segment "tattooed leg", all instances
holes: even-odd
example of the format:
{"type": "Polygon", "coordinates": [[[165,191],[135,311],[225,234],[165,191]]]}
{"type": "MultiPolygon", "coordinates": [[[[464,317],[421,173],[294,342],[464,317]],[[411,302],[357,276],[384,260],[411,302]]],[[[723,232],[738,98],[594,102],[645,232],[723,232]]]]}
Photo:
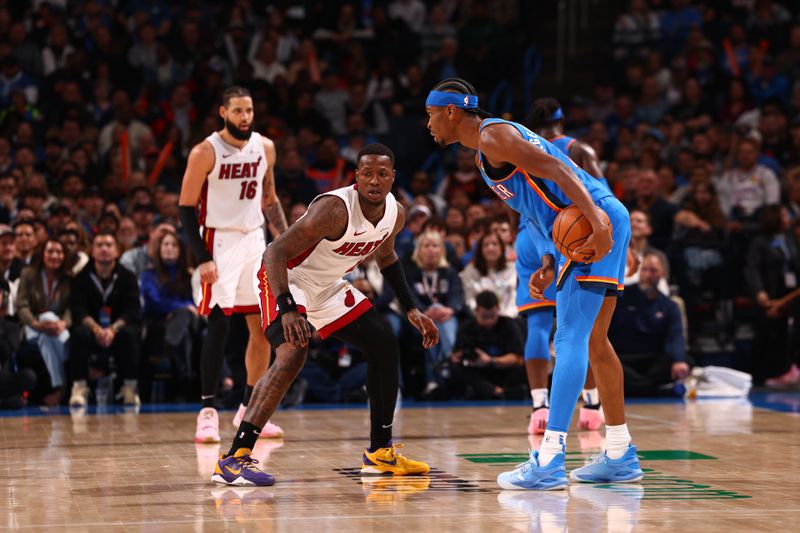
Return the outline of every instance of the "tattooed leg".
{"type": "Polygon", "coordinates": [[[308,348],[292,348],[288,343],[283,343],[276,350],[276,357],[274,362],[269,368],[258,380],[255,386],[243,420],[259,428],[263,427],[271,417],[305,363],[308,348]]]}

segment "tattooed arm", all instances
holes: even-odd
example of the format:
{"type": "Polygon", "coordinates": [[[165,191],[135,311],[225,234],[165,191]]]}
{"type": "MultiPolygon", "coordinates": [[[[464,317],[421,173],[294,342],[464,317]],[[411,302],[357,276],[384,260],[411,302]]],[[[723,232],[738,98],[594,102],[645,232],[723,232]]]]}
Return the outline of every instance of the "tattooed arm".
{"type": "MultiPolygon", "coordinates": [[[[342,200],[335,196],[322,196],[311,204],[306,215],[299,220],[268,246],[263,256],[263,262],[268,278],[270,290],[275,294],[279,303],[282,297],[289,295],[288,272],[287,263],[313,247],[324,239],[335,240],[340,239],[346,230],[348,222],[347,208],[342,200]]],[[[294,347],[306,346],[310,333],[305,318],[295,310],[280,313],[286,341],[294,347]]]]}
{"type": "Polygon", "coordinates": [[[275,168],[277,160],[277,154],[274,142],[266,137],[263,137],[264,148],[267,159],[267,168],[264,179],[263,186],[263,201],[264,211],[269,225],[271,225],[276,232],[276,236],[285,232],[288,226],[282,206],[276,193],[275,180],[275,168]]]}

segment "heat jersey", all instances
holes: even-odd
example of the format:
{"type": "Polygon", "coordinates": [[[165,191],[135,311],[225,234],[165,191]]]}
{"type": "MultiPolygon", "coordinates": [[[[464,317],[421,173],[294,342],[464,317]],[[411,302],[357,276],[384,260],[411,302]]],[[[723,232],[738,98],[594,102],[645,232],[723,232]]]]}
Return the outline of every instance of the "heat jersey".
{"type": "Polygon", "coordinates": [[[314,199],[311,205],[323,196],[337,196],[344,201],[348,214],[347,228],[341,238],[335,241],[324,239],[297,257],[288,261],[289,282],[299,281],[305,285],[327,286],[339,280],[347,273],[351,271],[371,254],[387,239],[394,229],[397,217],[397,203],[391,192],[387,195],[383,218],[375,226],[366,219],[362,212],[355,186],[349,186],[331,191],[314,199]]]}
{"type": "Polygon", "coordinates": [[[225,142],[217,131],[206,138],[214,149],[215,157],[214,167],[207,177],[198,206],[199,214],[199,223],[206,228],[247,232],[262,227],[264,223],[262,208],[263,180],[268,164],[261,135],[253,131],[247,143],[240,149],[225,142]]]}
{"type": "MultiPolygon", "coordinates": [[[[496,195],[513,209],[529,219],[536,225],[541,233],[551,239],[553,222],[558,213],[572,202],[556,183],[550,180],[528,174],[525,170],[509,164],[505,168],[489,170],[493,175],[488,174],[482,153],[478,150],[477,161],[483,179],[496,195]]],[[[587,190],[594,201],[613,195],[607,187],[578,166],[563,152],[554,145],[522,125],[500,119],[487,119],[482,122],[481,130],[488,126],[503,123],[513,126],[523,138],[537,148],[558,159],[572,169],[587,190]]]]}

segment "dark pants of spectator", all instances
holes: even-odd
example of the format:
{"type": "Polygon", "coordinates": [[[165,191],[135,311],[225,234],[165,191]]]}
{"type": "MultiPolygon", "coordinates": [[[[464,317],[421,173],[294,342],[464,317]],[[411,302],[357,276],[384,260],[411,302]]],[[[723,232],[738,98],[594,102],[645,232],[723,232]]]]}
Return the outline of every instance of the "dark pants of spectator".
{"type": "Polygon", "coordinates": [[[784,374],[789,370],[791,363],[788,317],[770,318],[761,310],[755,324],[755,336],[753,344],[752,364],[752,373],[756,382],[760,382],[766,379],[784,374]]]}
{"type": "Polygon", "coordinates": [[[356,398],[366,400],[366,394],[357,394],[364,389],[366,381],[367,364],[363,362],[348,369],[336,382],[323,367],[313,361],[308,361],[300,373],[300,377],[308,382],[307,396],[317,401],[327,403],[336,403],[356,398]]]}
{"type": "Polygon", "coordinates": [[[137,326],[128,324],[121,328],[115,336],[110,348],[104,349],[97,343],[95,337],[90,328],[84,325],[79,325],[72,330],[70,341],[70,361],[73,380],[87,380],[89,373],[89,363],[92,354],[107,351],[113,355],[116,365],[118,376],[122,379],[138,379],[138,370],[140,351],[140,332],[137,326]]]}
{"type": "Polygon", "coordinates": [[[657,396],[660,392],[659,387],[672,381],[671,374],[672,360],[667,354],[619,354],[624,374],[624,391],[626,396],[657,396]]]}
{"type": "Polygon", "coordinates": [[[176,310],[162,320],[150,320],[147,325],[147,333],[145,341],[146,349],[145,353],[155,356],[161,361],[155,365],[157,371],[168,372],[171,377],[178,379],[191,379],[194,375],[196,366],[193,357],[194,348],[200,332],[200,319],[185,307],[176,310]]]}
{"type": "Polygon", "coordinates": [[[36,374],[30,369],[22,369],[15,373],[5,370],[0,370],[0,409],[16,409],[20,408],[24,405],[23,394],[25,391],[32,392],[36,385],[36,374]]]}
{"type": "Polygon", "coordinates": [[[495,399],[499,398],[516,399],[521,399],[527,396],[527,375],[524,367],[520,366],[508,368],[488,368],[468,367],[458,364],[451,365],[449,391],[454,396],[462,396],[466,399],[495,399]],[[496,395],[496,386],[504,390],[500,395],[496,395]]]}

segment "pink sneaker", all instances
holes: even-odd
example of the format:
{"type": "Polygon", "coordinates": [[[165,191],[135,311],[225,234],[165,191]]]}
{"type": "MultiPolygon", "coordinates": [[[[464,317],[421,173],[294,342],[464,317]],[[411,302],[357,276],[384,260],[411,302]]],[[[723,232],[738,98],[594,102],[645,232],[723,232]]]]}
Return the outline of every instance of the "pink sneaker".
{"type": "Polygon", "coordinates": [[[579,413],[579,422],[578,427],[582,430],[598,430],[605,422],[604,416],[602,411],[602,407],[598,409],[592,409],[581,407],[579,413]]]}
{"type": "Polygon", "coordinates": [[[794,363],[785,374],[765,380],[766,387],[779,388],[795,386],[800,384],[800,370],[794,363]]]}
{"type": "Polygon", "coordinates": [[[202,408],[197,417],[197,423],[195,439],[196,443],[220,443],[218,414],[215,408],[202,408]]]}
{"type": "Polygon", "coordinates": [[[549,408],[543,407],[532,412],[530,416],[530,420],[528,428],[528,434],[533,435],[544,434],[547,426],[549,415],[549,408]]]}
{"type": "MultiPolygon", "coordinates": [[[[281,438],[285,435],[283,431],[279,426],[268,421],[263,428],[259,436],[260,439],[267,438],[281,438]]],[[[243,405],[241,403],[232,422],[234,427],[238,428],[242,421],[247,408],[243,405]]]]}

